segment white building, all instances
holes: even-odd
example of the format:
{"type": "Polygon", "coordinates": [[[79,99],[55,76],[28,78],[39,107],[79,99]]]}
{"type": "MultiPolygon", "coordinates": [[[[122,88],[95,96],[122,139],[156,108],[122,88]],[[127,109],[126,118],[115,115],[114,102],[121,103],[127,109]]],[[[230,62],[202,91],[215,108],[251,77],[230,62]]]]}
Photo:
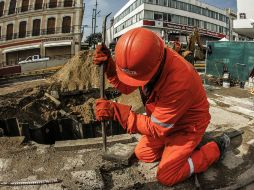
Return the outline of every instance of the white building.
{"type": "Polygon", "coordinates": [[[254,39],[254,1],[252,0],[237,0],[237,20],[234,21],[234,31],[235,31],[240,34],[248,37],[254,39]]]}
{"type": "Polygon", "coordinates": [[[134,28],[141,27],[148,28],[162,36],[166,42],[173,40],[178,36],[182,42],[186,41],[186,37],[192,32],[194,27],[198,27],[201,35],[201,39],[204,43],[207,40],[217,40],[225,37],[229,38],[229,18],[225,10],[203,3],[197,0],[130,0],[114,15],[114,39],[116,39],[129,30],[134,28]]]}

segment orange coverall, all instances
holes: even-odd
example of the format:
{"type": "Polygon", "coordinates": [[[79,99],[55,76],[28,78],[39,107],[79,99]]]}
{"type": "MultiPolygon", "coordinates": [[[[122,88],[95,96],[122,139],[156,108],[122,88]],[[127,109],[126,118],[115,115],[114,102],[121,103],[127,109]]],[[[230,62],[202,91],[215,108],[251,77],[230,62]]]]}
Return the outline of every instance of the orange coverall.
{"type": "MultiPolygon", "coordinates": [[[[161,159],[157,173],[157,178],[160,183],[170,186],[184,180],[193,174],[203,172],[213,163],[219,159],[220,153],[218,146],[215,142],[210,142],[198,149],[195,148],[199,144],[210,121],[209,104],[200,77],[194,68],[178,54],[169,48],[167,48],[166,61],[162,73],[153,90],[145,106],[147,115],[137,114],[131,111],[128,118],[127,129],[128,133],[139,133],[143,135],[135,150],[135,153],[138,159],[145,162],[153,162],[161,159]]],[[[137,87],[130,87],[119,81],[118,76],[108,78],[111,83],[123,93],[128,94],[134,91],[137,87]]]]}

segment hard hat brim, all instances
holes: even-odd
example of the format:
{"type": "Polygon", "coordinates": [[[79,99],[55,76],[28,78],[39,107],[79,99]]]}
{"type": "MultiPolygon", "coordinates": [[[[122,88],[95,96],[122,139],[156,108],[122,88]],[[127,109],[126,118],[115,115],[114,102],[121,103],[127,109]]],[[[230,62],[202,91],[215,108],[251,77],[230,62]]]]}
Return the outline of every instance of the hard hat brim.
{"type": "Polygon", "coordinates": [[[138,79],[138,78],[131,77],[124,72],[117,66],[116,67],[117,75],[120,81],[125,84],[129,86],[140,87],[146,85],[151,79],[155,73],[156,72],[153,72],[148,75],[144,78],[144,76],[142,76],[142,79],[138,79]]]}

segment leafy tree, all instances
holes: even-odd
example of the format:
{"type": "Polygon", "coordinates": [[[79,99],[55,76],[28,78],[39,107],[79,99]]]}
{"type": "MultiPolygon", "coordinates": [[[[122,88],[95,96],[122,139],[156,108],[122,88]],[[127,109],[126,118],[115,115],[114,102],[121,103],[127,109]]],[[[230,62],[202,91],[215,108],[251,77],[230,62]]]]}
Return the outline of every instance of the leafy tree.
{"type": "Polygon", "coordinates": [[[86,38],[85,42],[90,44],[88,45],[91,46],[95,44],[97,44],[97,43],[102,41],[102,34],[100,33],[94,33],[96,34],[91,34],[88,36],[86,38]]]}

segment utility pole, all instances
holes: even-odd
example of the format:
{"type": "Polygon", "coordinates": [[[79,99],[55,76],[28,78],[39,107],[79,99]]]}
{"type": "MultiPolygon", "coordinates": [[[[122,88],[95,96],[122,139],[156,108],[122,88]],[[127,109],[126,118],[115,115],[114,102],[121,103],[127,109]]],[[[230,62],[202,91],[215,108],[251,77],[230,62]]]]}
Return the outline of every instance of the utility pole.
{"type": "Polygon", "coordinates": [[[95,11],[94,10],[96,9],[93,9],[92,18],[92,35],[94,31],[94,19],[95,13],[94,15],[95,11]]]}
{"type": "Polygon", "coordinates": [[[97,13],[98,15],[97,11],[97,7],[98,5],[97,0],[96,1],[95,7],[94,11],[95,9],[94,23],[94,32],[93,32],[95,35],[96,31],[96,27],[97,13]]]}

